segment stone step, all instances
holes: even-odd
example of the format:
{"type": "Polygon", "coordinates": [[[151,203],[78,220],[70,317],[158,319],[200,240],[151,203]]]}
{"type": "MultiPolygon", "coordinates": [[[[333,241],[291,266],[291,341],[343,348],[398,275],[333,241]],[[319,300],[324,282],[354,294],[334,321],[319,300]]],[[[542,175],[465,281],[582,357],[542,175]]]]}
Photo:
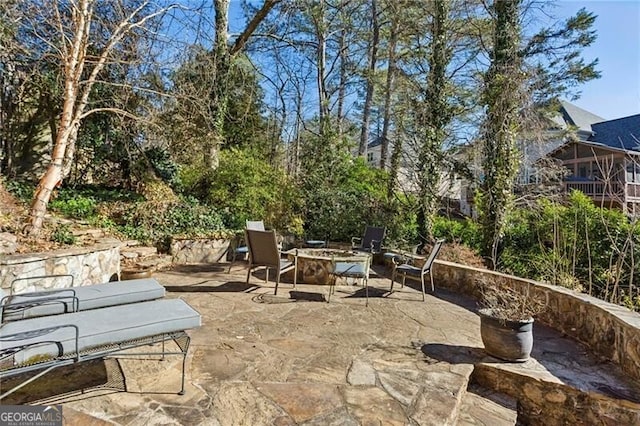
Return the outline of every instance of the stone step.
{"type": "Polygon", "coordinates": [[[456,426],[478,426],[482,425],[503,426],[512,426],[517,424],[517,414],[516,407],[517,403],[515,399],[506,395],[482,387],[476,384],[470,384],[465,395],[462,398],[456,426]]]}
{"type": "Polygon", "coordinates": [[[525,424],[591,424],[608,423],[602,419],[615,419],[612,424],[640,424],[640,385],[621,372],[618,366],[589,354],[589,349],[538,323],[534,331],[535,341],[532,356],[528,361],[521,363],[510,363],[487,357],[475,365],[472,380],[483,386],[511,396],[518,400],[518,419],[525,424]]]}
{"type": "Polygon", "coordinates": [[[122,257],[126,259],[133,259],[137,260],[153,256],[157,256],[158,252],[156,247],[140,246],[129,246],[125,247],[121,247],[120,252],[122,257]]]}
{"type": "Polygon", "coordinates": [[[172,256],[168,255],[164,255],[158,254],[158,255],[143,257],[145,258],[134,259],[128,262],[123,266],[130,267],[138,267],[136,268],[155,270],[153,271],[169,268],[172,264],[172,256]]]}
{"type": "Polygon", "coordinates": [[[79,229],[77,228],[72,230],[73,235],[78,238],[86,238],[97,239],[101,238],[105,236],[104,230],[100,229],[91,228],[87,228],[79,229]]]}

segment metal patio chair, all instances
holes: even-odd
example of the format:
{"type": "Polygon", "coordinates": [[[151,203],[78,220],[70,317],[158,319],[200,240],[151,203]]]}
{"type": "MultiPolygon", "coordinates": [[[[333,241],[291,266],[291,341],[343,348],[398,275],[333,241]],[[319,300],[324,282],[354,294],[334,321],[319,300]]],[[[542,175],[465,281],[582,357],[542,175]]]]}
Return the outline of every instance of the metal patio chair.
{"type": "Polygon", "coordinates": [[[431,284],[431,289],[433,293],[435,291],[433,279],[432,268],[434,262],[443,244],[444,240],[437,240],[434,245],[429,256],[425,261],[422,267],[418,267],[414,266],[409,258],[405,257],[406,261],[398,265],[396,257],[392,258],[393,265],[393,269],[391,277],[391,281],[390,292],[392,292],[396,276],[401,274],[402,278],[401,286],[404,286],[407,277],[422,281],[421,282],[422,294],[422,300],[425,301],[425,275],[429,273],[431,284]]]}

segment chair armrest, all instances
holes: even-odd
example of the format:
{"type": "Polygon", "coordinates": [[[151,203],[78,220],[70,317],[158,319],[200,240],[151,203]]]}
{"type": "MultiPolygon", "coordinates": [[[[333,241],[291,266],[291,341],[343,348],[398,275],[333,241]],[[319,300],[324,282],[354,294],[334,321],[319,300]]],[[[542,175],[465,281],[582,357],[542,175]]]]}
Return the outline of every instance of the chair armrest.
{"type": "Polygon", "coordinates": [[[55,274],[51,275],[47,275],[35,276],[19,278],[14,279],[11,283],[10,289],[12,294],[14,293],[14,285],[16,282],[32,280],[38,279],[57,278],[70,278],[71,284],[67,287],[74,287],[74,276],[70,274],[55,274]]]}
{"type": "Polygon", "coordinates": [[[4,322],[5,313],[14,313],[38,306],[48,305],[46,304],[64,303],[71,302],[72,310],[67,311],[65,306],[65,312],[78,312],[79,308],[79,300],[74,289],[59,289],[61,290],[45,291],[19,294],[6,296],[0,300],[1,313],[0,318],[0,323],[4,322]],[[22,300],[15,303],[10,300],[15,297],[25,298],[33,300],[22,300]]]}
{"type": "Polygon", "coordinates": [[[380,240],[371,240],[371,242],[370,249],[371,253],[377,253],[381,252],[382,241],[380,240]]]}
{"type": "Polygon", "coordinates": [[[358,246],[360,246],[362,242],[362,238],[360,237],[352,237],[351,240],[352,248],[358,246]]]}

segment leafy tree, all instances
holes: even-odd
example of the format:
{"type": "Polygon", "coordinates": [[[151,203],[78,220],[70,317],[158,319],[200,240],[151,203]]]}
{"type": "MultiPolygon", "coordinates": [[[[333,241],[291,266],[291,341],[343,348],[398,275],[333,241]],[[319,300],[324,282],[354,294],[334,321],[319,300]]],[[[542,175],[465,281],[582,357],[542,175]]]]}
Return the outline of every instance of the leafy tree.
{"type": "Polygon", "coordinates": [[[424,141],[419,148],[418,181],[420,190],[419,195],[418,225],[422,246],[433,238],[433,221],[438,209],[439,200],[437,190],[440,180],[442,151],[447,134],[447,128],[453,116],[453,109],[449,101],[450,93],[450,83],[447,78],[447,68],[450,64],[453,52],[449,44],[449,31],[450,21],[448,0],[438,0],[433,3],[434,7],[434,14],[431,29],[432,40],[429,55],[429,71],[427,82],[425,108],[422,126],[425,132],[424,141]]]}
{"type": "Polygon", "coordinates": [[[207,202],[223,214],[226,225],[234,229],[243,229],[247,220],[263,219],[266,224],[283,232],[294,225],[299,213],[300,198],[295,186],[289,177],[280,169],[272,166],[249,150],[231,149],[222,151],[219,167],[211,174],[206,186],[207,192],[207,202]]]}
{"type": "MultiPolygon", "coordinates": [[[[215,82],[212,74],[212,56],[211,52],[198,46],[192,46],[189,58],[172,74],[172,85],[170,92],[174,98],[162,115],[158,124],[166,130],[167,144],[175,157],[186,164],[203,164],[204,153],[203,148],[207,146],[206,141],[212,137],[214,131],[213,124],[215,120],[211,96],[215,82]]],[[[251,149],[260,155],[270,155],[272,143],[264,136],[268,135],[267,122],[261,113],[263,92],[258,82],[255,70],[244,55],[239,55],[233,63],[227,77],[227,89],[230,94],[221,134],[225,141],[225,147],[232,148],[251,149]]]]}

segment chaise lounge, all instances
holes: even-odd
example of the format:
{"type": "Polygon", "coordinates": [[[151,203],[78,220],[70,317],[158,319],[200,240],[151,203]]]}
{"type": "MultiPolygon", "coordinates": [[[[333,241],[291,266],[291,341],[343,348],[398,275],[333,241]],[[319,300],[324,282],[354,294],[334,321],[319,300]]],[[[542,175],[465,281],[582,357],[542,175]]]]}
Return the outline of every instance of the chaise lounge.
{"type": "Polygon", "coordinates": [[[198,327],[201,323],[200,314],[181,299],[164,299],[88,310],[9,322],[0,326],[0,382],[10,377],[25,373],[35,372],[36,374],[0,395],[0,400],[51,371],[59,367],[94,359],[100,359],[127,351],[126,355],[182,355],[182,377],[180,395],[184,394],[186,357],[190,341],[186,330],[198,327]],[[156,343],[162,343],[161,352],[150,352],[134,353],[128,350],[156,343]],[[175,342],[179,350],[172,352],[165,350],[165,342],[171,340],[175,342]]]}
{"type": "Polygon", "coordinates": [[[13,281],[12,289],[17,282],[29,279],[71,277],[71,287],[67,288],[15,294],[5,295],[0,289],[0,323],[37,317],[89,310],[112,306],[148,301],[163,298],[165,294],[165,289],[156,279],[140,279],[112,282],[94,285],[73,287],[73,279],[70,275],[60,276],[47,276],[20,278],[13,281]]]}

